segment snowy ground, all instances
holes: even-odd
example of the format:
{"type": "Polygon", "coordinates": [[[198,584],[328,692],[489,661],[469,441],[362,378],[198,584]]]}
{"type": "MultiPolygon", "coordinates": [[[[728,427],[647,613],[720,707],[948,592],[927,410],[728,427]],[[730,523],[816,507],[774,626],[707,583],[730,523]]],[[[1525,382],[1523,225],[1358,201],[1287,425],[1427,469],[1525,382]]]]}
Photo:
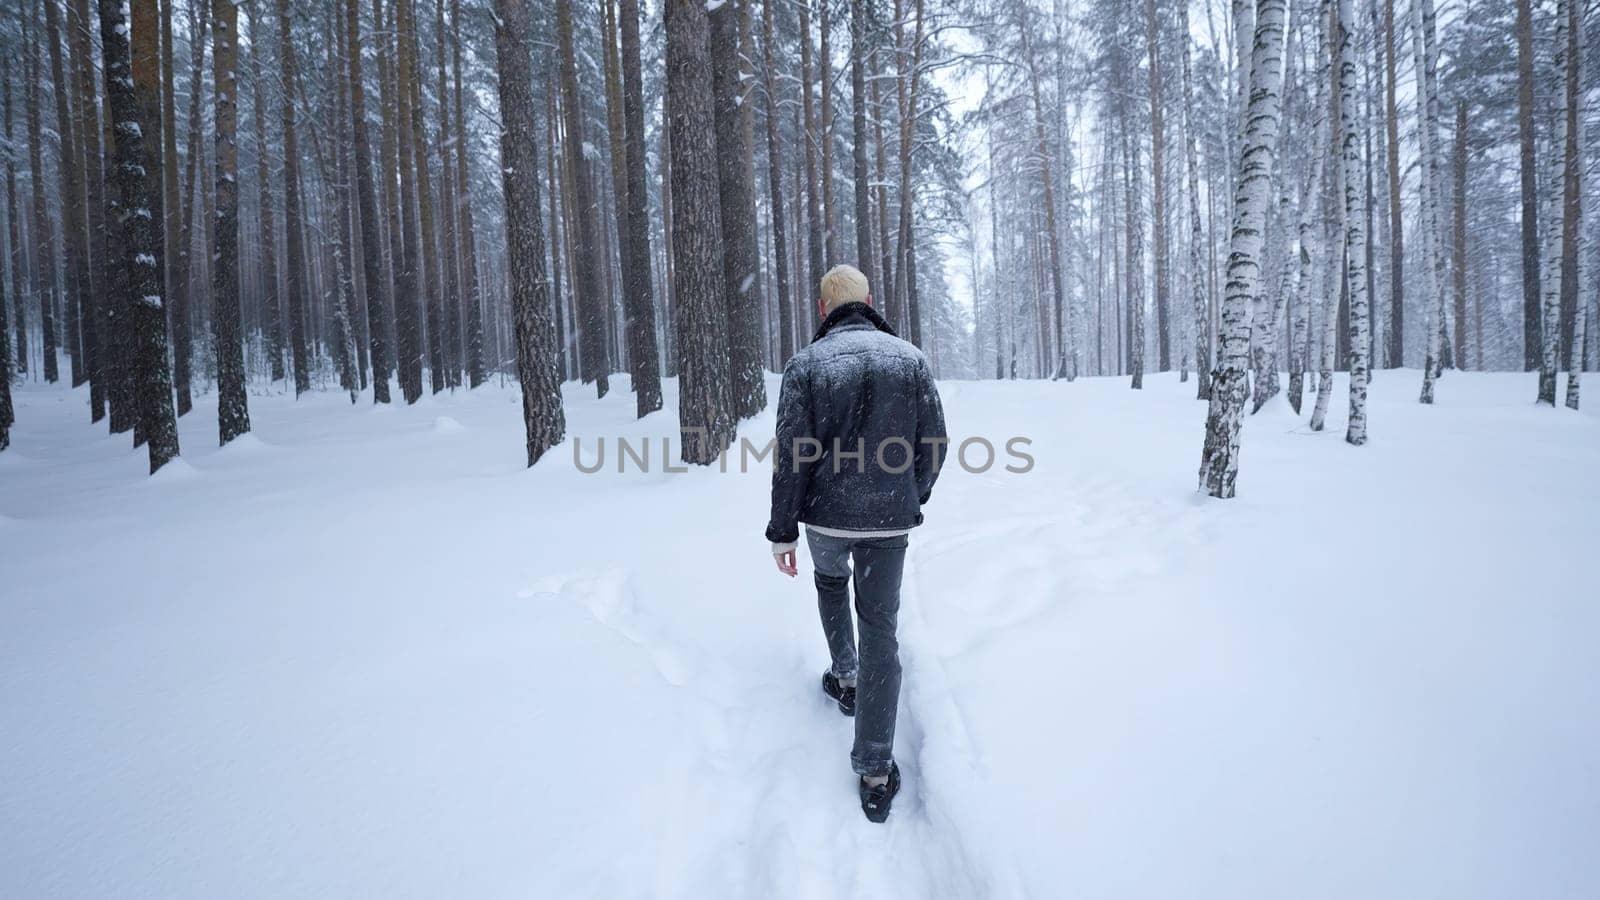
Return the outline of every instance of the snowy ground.
{"type": "MultiPolygon", "coordinates": [[[[676,430],[671,408],[636,424],[626,383],[603,402],[567,386],[570,436],[651,439],[652,471],[575,470],[571,439],[527,472],[515,396],[499,387],[380,410],[333,395],[253,398],[254,437],[217,451],[213,397],[182,421],[183,461],[147,479],[144,455],[88,426],[81,393],[22,387],[13,448],[0,456],[0,897],[610,897],[1547,898],[1600,896],[1600,608],[1594,559],[1600,527],[1600,416],[1532,407],[1533,376],[1448,374],[1436,408],[1416,406],[1417,372],[1382,372],[1373,387],[1371,446],[1345,446],[1341,392],[1327,434],[1311,435],[1281,402],[1247,422],[1238,500],[1211,502],[1194,493],[1204,408],[1170,375],[1133,394],[1121,380],[943,385],[953,434],[1032,438],[1033,472],[946,473],[912,545],[901,618],[905,676],[898,753],[908,784],[886,828],[861,818],[847,761],[850,727],[816,690],[825,655],[809,580],[778,576],[764,540],[767,471],[662,473],[659,441],[676,430]]],[[[742,430],[757,441],[771,435],[770,412],[742,430]]]]}

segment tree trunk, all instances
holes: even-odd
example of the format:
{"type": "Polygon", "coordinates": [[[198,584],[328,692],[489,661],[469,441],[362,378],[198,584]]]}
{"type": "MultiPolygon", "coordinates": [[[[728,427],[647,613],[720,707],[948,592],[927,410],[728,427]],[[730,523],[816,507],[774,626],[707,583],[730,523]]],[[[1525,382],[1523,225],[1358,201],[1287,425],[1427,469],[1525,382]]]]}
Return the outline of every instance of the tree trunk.
{"type": "Polygon", "coordinates": [[[192,247],[194,235],[194,209],[207,175],[203,165],[203,106],[202,102],[205,56],[211,9],[209,1],[192,4],[189,18],[191,58],[188,98],[186,154],[182,184],[186,189],[181,193],[176,216],[178,234],[171,271],[172,313],[174,348],[174,378],[178,393],[179,415],[191,390],[194,262],[192,247]]]}
{"type": "Polygon", "coordinates": [[[112,217],[120,229],[122,289],[109,299],[127,309],[123,325],[132,329],[135,343],[130,363],[133,370],[140,427],[144,435],[152,474],[178,455],[179,449],[168,362],[162,275],[161,187],[159,174],[160,82],[159,18],[153,0],[136,0],[131,4],[134,21],[130,29],[120,0],[99,0],[107,104],[114,138],[112,217]],[[139,45],[130,48],[130,32],[139,45]]]}
{"type": "MultiPolygon", "coordinates": [[[[1191,43],[1187,3],[1179,3],[1179,28],[1183,49],[1182,70],[1184,105],[1183,132],[1185,159],[1185,174],[1190,214],[1190,251],[1189,256],[1195,368],[1197,375],[1197,399],[1205,400],[1209,398],[1211,342],[1209,335],[1209,298],[1204,275],[1208,250],[1200,210],[1198,187],[1198,165],[1195,146],[1196,134],[1192,120],[1193,100],[1191,65],[1191,43]]],[[[1299,399],[1292,399],[1297,411],[1299,399]]]]}
{"type": "Polygon", "coordinates": [[[453,142],[451,132],[451,114],[446,45],[448,33],[445,26],[444,0],[435,0],[436,69],[438,89],[437,106],[436,154],[439,166],[440,204],[438,219],[440,244],[439,279],[440,296],[438,306],[442,323],[442,345],[443,379],[447,387],[454,388],[461,385],[462,354],[461,343],[462,332],[458,225],[456,192],[466,187],[456,187],[451,144],[466,139],[458,131],[453,142]]]}
{"type": "MultiPolygon", "coordinates": [[[[776,76],[776,53],[774,47],[774,0],[763,0],[763,17],[764,83],[770,212],[773,232],[773,254],[776,280],[779,340],[778,345],[778,367],[782,368],[794,354],[796,344],[794,330],[795,306],[791,290],[788,260],[789,247],[783,195],[782,169],[783,155],[778,133],[779,106],[776,76]]],[[[857,172],[858,183],[864,185],[862,174],[857,172]]],[[[857,134],[857,142],[861,144],[861,136],[857,134]]],[[[624,0],[631,4],[637,0],[624,0]]]]}
{"type": "MultiPolygon", "coordinates": [[[[920,88],[921,56],[924,33],[924,0],[914,0],[914,19],[913,38],[910,47],[901,47],[899,55],[899,76],[896,83],[900,108],[900,169],[899,228],[897,255],[898,276],[897,285],[905,299],[904,315],[909,324],[908,332],[911,343],[920,347],[922,343],[919,301],[917,294],[913,215],[914,197],[912,191],[914,137],[920,88]],[[909,53],[909,74],[905,62],[909,53]]],[[[897,15],[896,35],[904,34],[897,15]]]]}
{"type": "Polygon", "coordinates": [[[1164,150],[1165,133],[1164,128],[1160,52],[1160,21],[1157,11],[1157,0],[1145,0],[1146,40],[1148,63],[1152,149],[1151,169],[1152,173],[1153,205],[1154,298],[1157,318],[1157,371],[1167,371],[1171,369],[1169,326],[1169,288],[1164,150]]]}
{"type": "Polygon", "coordinates": [[[1535,152],[1533,76],[1534,52],[1532,43],[1531,0],[1516,0],[1516,36],[1518,52],[1518,96],[1519,162],[1521,201],[1524,367],[1527,372],[1540,368],[1543,362],[1543,332],[1540,275],[1541,262],[1537,218],[1537,166],[1535,152]]]}
{"type": "Polygon", "coordinates": [[[733,407],[726,305],[722,298],[726,287],[723,260],[723,231],[720,214],[708,14],[701,0],[666,0],[666,110],[672,150],[674,296],[679,359],[680,397],[679,416],[683,462],[708,465],[733,442],[737,416],[733,407]]]}
{"type": "Polygon", "coordinates": [[[265,46],[265,38],[261,32],[262,17],[260,0],[250,0],[250,35],[249,74],[253,90],[253,123],[255,135],[258,200],[258,237],[262,270],[261,279],[262,300],[272,380],[277,381],[285,378],[284,353],[286,349],[280,303],[275,214],[273,204],[266,124],[266,98],[261,53],[265,46]]]}
{"type": "Polygon", "coordinates": [[[1458,99],[1455,124],[1454,195],[1454,284],[1455,320],[1454,337],[1456,366],[1463,370],[1468,368],[1468,359],[1466,333],[1467,310],[1466,199],[1466,102],[1458,99]]]}
{"type": "Polygon", "coordinates": [[[393,120],[394,140],[399,176],[398,204],[400,215],[397,242],[401,261],[396,270],[396,303],[402,391],[408,404],[416,403],[424,393],[422,377],[424,350],[419,298],[424,282],[418,213],[418,188],[414,158],[412,95],[410,86],[415,79],[415,51],[408,26],[411,16],[409,0],[396,0],[392,8],[397,44],[390,95],[398,100],[393,120]]]}
{"type": "Polygon", "coordinates": [[[1432,5],[1425,3],[1413,28],[1414,61],[1418,84],[1417,112],[1419,159],[1420,227],[1423,233],[1423,281],[1427,310],[1425,333],[1426,347],[1423,384],[1419,401],[1430,405],[1434,399],[1434,385],[1440,366],[1441,343],[1440,338],[1443,320],[1444,298],[1440,275],[1439,261],[1442,257],[1441,232],[1439,225],[1436,147],[1434,87],[1429,74],[1434,53],[1427,43],[1432,5]]]}
{"type": "MultiPolygon", "coordinates": [[[[809,279],[811,292],[817,291],[826,266],[819,177],[817,124],[813,106],[810,12],[812,0],[801,0],[799,7],[799,40],[800,44],[802,111],[804,126],[797,138],[804,144],[807,241],[810,268],[809,279]]],[[[883,314],[888,317],[888,298],[884,298],[883,314]]]]}
{"type": "Polygon", "coordinates": [[[638,0],[620,0],[621,60],[627,200],[625,227],[631,260],[624,263],[623,288],[628,319],[629,353],[638,416],[642,417],[661,408],[660,359],[657,345],[649,235],[650,229],[642,79],[638,0]]]}
{"type": "Polygon", "coordinates": [[[1215,368],[1199,483],[1214,498],[1231,498],[1235,493],[1242,412],[1247,397],[1251,308],[1261,294],[1261,257],[1268,197],[1277,153],[1285,10],[1285,0],[1262,0],[1258,10],[1249,81],[1249,104],[1242,131],[1235,209],[1228,261],[1227,293],[1222,310],[1222,340],[1218,364],[1215,368]]]}
{"type": "Polygon", "coordinates": [[[585,133],[572,32],[571,0],[556,0],[560,61],[560,73],[568,152],[573,161],[571,187],[576,209],[576,253],[573,282],[577,310],[583,382],[595,382],[598,397],[604,397],[609,388],[606,348],[606,302],[601,290],[601,265],[596,204],[589,166],[590,147],[585,133]]]}
{"type": "Polygon", "coordinates": [[[306,272],[308,266],[304,245],[304,221],[300,183],[296,104],[298,74],[289,0],[276,0],[279,29],[279,62],[283,88],[280,105],[283,148],[284,210],[286,255],[285,264],[290,344],[296,397],[310,389],[310,351],[307,332],[307,305],[309,301],[306,272]]]}
{"type": "Polygon", "coordinates": [[[1386,109],[1388,190],[1390,230],[1390,303],[1392,318],[1389,331],[1388,366],[1397,368],[1404,366],[1404,257],[1403,224],[1401,216],[1402,180],[1399,158],[1398,116],[1396,103],[1397,59],[1395,47],[1396,25],[1393,0],[1385,0],[1383,33],[1385,62],[1385,101],[1386,109]]]}
{"type": "Polygon", "coordinates": [[[457,227],[461,256],[460,262],[465,312],[463,348],[469,389],[479,387],[486,379],[483,340],[482,304],[478,272],[472,194],[468,162],[468,137],[465,127],[462,78],[460,27],[462,20],[460,0],[452,0],[451,20],[456,32],[452,47],[453,80],[455,124],[454,162],[458,187],[457,204],[457,227]]]}
{"type": "Polygon", "coordinates": [[[87,381],[88,371],[80,328],[81,308],[93,299],[87,297],[87,275],[88,271],[82,153],[70,103],[72,94],[66,79],[62,45],[66,37],[56,0],[43,0],[47,29],[44,36],[49,53],[56,122],[58,153],[58,183],[60,208],[63,283],[62,298],[65,316],[65,346],[69,354],[71,386],[76,387],[87,381]]]}
{"type": "Polygon", "coordinates": [[[734,0],[709,13],[721,227],[723,238],[723,258],[732,407],[736,419],[757,415],[766,405],[762,363],[760,327],[761,296],[753,179],[747,163],[750,151],[745,118],[751,111],[743,96],[746,74],[739,50],[739,6],[751,0],[734,0]]]}
{"type": "Polygon", "coordinates": [[[1370,346],[1370,310],[1366,276],[1367,252],[1360,132],[1357,125],[1355,27],[1353,0],[1336,0],[1338,19],[1337,32],[1340,102],[1337,126],[1342,155],[1345,279],[1350,295],[1350,411],[1346,442],[1359,447],[1367,440],[1366,404],[1369,374],[1370,346]]]}
{"type": "Polygon", "coordinates": [[[1582,31],[1584,12],[1570,0],[1567,4],[1567,19],[1564,117],[1565,121],[1560,314],[1561,359],[1565,361],[1569,372],[1565,404],[1567,408],[1578,410],[1580,403],[1579,378],[1582,360],[1578,273],[1580,220],[1583,203],[1581,176],[1583,125],[1579,120],[1581,78],[1583,38],[1582,31]]]}
{"type": "Polygon", "coordinates": [[[501,114],[501,148],[507,248],[528,464],[530,468],[549,448],[564,439],[565,429],[545,268],[545,246],[540,220],[538,141],[536,134],[532,85],[530,0],[494,0],[496,53],[501,114]]]}
{"type": "MultiPolygon", "coordinates": [[[[23,213],[16,194],[16,152],[5,154],[6,184],[6,201],[8,232],[8,265],[11,291],[16,307],[14,327],[13,361],[17,375],[25,375],[28,370],[28,354],[25,295],[23,273],[25,267],[21,220],[23,213]]],[[[19,134],[14,114],[12,83],[12,64],[7,60],[0,63],[0,77],[3,81],[5,133],[8,142],[12,147],[21,146],[23,139],[19,134]]]]}
{"type": "MultiPolygon", "coordinates": [[[[857,266],[866,277],[869,285],[875,285],[872,237],[872,220],[868,163],[867,103],[865,65],[871,51],[868,45],[865,0],[851,0],[850,15],[851,47],[852,161],[854,188],[854,210],[857,266]]],[[[768,28],[770,41],[770,21],[768,28]]]]}
{"type": "MultiPolygon", "coordinates": [[[[22,15],[22,39],[27,66],[25,76],[30,180],[32,188],[32,206],[31,239],[34,247],[33,288],[38,304],[42,335],[42,368],[45,381],[53,384],[59,380],[56,326],[54,313],[56,284],[55,253],[56,235],[54,221],[49,215],[46,203],[42,149],[44,145],[40,111],[40,87],[42,78],[39,46],[29,34],[29,19],[37,23],[37,6],[33,15],[22,15]]],[[[124,406],[121,414],[126,417],[131,411],[124,406]]]]}
{"type": "Polygon", "coordinates": [[[388,298],[390,285],[382,264],[384,254],[379,236],[380,223],[373,174],[373,164],[366,117],[365,88],[363,71],[359,0],[344,0],[346,7],[347,74],[350,86],[351,118],[356,193],[359,211],[361,254],[367,302],[369,356],[372,374],[374,403],[390,403],[389,362],[387,335],[392,326],[388,314],[388,298]]]}
{"type": "MultiPolygon", "coordinates": [[[[1067,368],[1063,271],[1053,174],[1053,157],[1046,139],[1045,116],[1037,65],[1034,53],[1027,3],[1023,2],[1017,5],[1018,19],[1029,80],[1033,114],[1034,150],[1041,166],[1049,254],[1050,280],[1054,305],[1057,364],[1053,377],[1073,380],[1076,375],[1067,368]]],[[[1147,6],[1155,0],[1146,0],[1147,6]]]]}

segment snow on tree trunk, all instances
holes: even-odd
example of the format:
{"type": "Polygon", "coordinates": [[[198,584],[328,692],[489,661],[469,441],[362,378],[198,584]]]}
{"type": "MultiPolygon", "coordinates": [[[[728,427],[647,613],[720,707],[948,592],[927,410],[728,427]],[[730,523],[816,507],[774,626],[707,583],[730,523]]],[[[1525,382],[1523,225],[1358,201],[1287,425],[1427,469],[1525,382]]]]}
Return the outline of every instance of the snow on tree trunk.
{"type": "Polygon", "coordinates": [[[1258,9],[1249,78],[1249,104],[1243,125],[1222,318],[1222,338],[1218,364],[1212,374],[1212,390],[1199,476],[1200,486],[1215,498],[1232,498],[1235,493],[1242,414],[1248,392],[1250,314],[1261,293],[1261,263],[1267,206],[1277,152],[1286,0],[1261,0],[1258,9]]]}
{"type": "Polygon", "coordinates": [[[501,119],[500,144],[505,211],[507,255],[519,377],[525,426],[528,466],[532,466],[552,446],[564,439],[565,425],[560,392],[540,211],[538,145],[535,123],[531,54],[532,45],[530,0],[494,0],[495,39],[501,119]]]}
{"type": "MultiPolygon", "coordinates": [[[[1567,91],[1557,90],[1557,103],[1548,169],[1545,239],[1541,281],[1543,291],[1541,349],[1537,400],[1539,404],[1555,406],[1564,241],[1563,212],[1566,203],[1576,200],[1565,196],[1568,187],[1567,168],[1569,161],[1564,151],[1567,141],[1567,91]]],[[[1558,82],[1565,86],[1567,67],[1570,63],[1568,52],[1569,0],[1558,0],[1555,19],[1554,52],[1553,66],[1558,82]]]]}
{"type": "Polygon", "coordinates": [[[628,320],[629,350],[633,387],[636,394],[636,415],[642,417],[661,408],[660,360],[656,342],[656,324],[652,286],[653,276],[650,255],[650,231],[644,115],[644,94],[640,56],[639,12],[637,0],[620,0],[621,64],[625,140],[627,203],[625,228],[629,236],[631,260],[624,264],[623,283],[628,320]]]}
{"type": "Polygon", "coordinates": [[[733,412],[738,419],[757,415],[766,405],[765,384],[762,376],[760,263],[753,180],[747,122],[751,107],[745,102],[744,65],[740,51],[740,10],[746,1],[725,3],[709,12],[716,143],[727,323],[733,412]]]}
{"type": "Polygon", "coordinates": [[[124,308],[123,327],[132,329],[133,353],[128,361],[132,369],[139,421],[145,439],[152,474],[178,455],[179,448],[168,358],[163,279],[159,181],[152,182],[151,173],[160,171],[159,126],[159,55],[154,0],[135,0],[134,5],[147,25],[132,35],[141,42],[136,56],[129,42],[131,30],[121,0],[99,0],[107,105],[115,147],[110,167],[112,175],[112,220],[119,224],[121,259],[114,263],[122,272],[122,294],[113,293],[108,301],[124,308]]]}
{"type": "Polygon", "coordinates": [[[1341,96],[1337,126],[1342,165],[1345,264],[1345,278],[1350,297],[1350,411],[1346,441],[1358,447],[1366,442],[1367,419],[1366,408],[1370,361],[1371,325],[1367,277],[1366,213],[1363,192],[1363,161],[1361,156],[1360,133],[1356,120],[1356,85],[1357,67],[1354,40],[1355,19],[1352,0],[1337,0],[1338,28],[1335,35],[1338,47],[1339,85],[1341,96]]]}
{"type": "MultiPolygon", "coordinates": [[[[1325,41],[1317,40],[1315,79],[1316,90],[1312,97],[1313,117],[1319,124],[1313,131],[1313,142],[1310,148],[1312,164],[1301,190],[1297,225],[1298,249],[1293,255],[1296,282],[1290,307],[1289,342],[1287,352],[1289,371],[1288,401],[1296,415],[1301,414],[1304,398],[1304,378],[1308,363],[1307,354],[1314,262],[1323,258],[1328,249],[1318,240],[1319,216],[1325,197],[1325,165],[1334,142],[1324,125],[1331,129],[1335,125],[1324,113],[1323,90],[1332,91],[1331,55],[1325,41]]],[[[1285,265],[1287,269],[1289,258],[1286,254],[1285,265]]]]}
{"type": "Polygon", "coordinates": [[[667,118],[672,150],[671,172],[673,200],[672,247],[680,396],[681,457],[686,463],[709,464],[733,441],[736,417],[732,404],[732,380],[727,342],[728,312],[724,297],[725,288],[710,53],[710,28],[704,4],[698,0],[668,0],[666,7],[667,118]]]}

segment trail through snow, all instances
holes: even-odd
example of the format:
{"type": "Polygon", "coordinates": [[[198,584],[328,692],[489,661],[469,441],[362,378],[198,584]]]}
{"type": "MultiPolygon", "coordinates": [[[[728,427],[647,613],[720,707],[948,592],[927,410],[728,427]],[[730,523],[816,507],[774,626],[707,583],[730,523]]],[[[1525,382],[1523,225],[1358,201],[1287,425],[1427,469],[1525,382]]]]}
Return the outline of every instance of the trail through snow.
{"type": "MultiPolygon", "coordinates": [[[[579,384],[564,387],[570,439],[525,471],[516,394],[496,386],[393,408],[350,405],[337,395],[252,397],[254,435],[215,450],[213,397],[180,422],[184,459],[149,479],[142,454],[86,425],[82,391],[21,387],[13,446],[0,460],[0,897],[1219,897],[1595,897],[1600,886],[1592,839],[1600,832],[1600,671],[1594,561],[1600,522],[1600,417],[1531,407],[1524,376],[1449,374],[1432,409],[1410,402],[1417,372],[1381,372],[1373,389],[1371,446],[1347,448],[1337,430],[1311,435],[1280,401],[1246,422],[1238,500],[1218,504],[1193,492],[1204,409],[1174,377],[1047,383],[943,383],[953,435],[1030,439],[1031,472],[946,470],[909,551],[900,618],[904,683],[896,749],[906,786],[886,827],[861,817],[847,760],[852,726],[818,690],[826,659],[804,548],[800,579],[779,576],[763,541],[768,470],[662,472],[660,440],[675,436],[675,384],[667,383],[667,410],[635,422],[625,375],[603,402],[579,384]],[[650,472],[617,471],[617,437],[649,445],[650,472]]],[[[740,428],[757,445],[772,434],[770,410],[740,428]]]]}

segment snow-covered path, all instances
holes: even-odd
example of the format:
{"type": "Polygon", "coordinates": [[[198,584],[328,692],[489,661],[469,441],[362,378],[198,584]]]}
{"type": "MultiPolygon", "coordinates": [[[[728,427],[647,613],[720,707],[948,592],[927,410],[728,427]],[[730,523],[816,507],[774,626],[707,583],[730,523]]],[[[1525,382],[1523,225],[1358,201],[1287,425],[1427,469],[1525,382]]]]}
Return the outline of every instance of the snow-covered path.
{"type": "MultiPolygon", "coordinates": [[[[77,393],[24,387],[13,444],[0,463],[0,896],[291,897],[1591,897],[1600,892],[1599,658],[1594,556],[1600,523],[1600,417],[1532,408],[1524,376],[1449,375],[1432,410],[1415,405],[1416,372],[1381,372],[1373,389],[1371,446],[1347,448],[1339,430],[1312,436],[1279,403],[1247,422],[1239,500],[1216,504],[1193,493],[1203,407],[1170,375],[1134,395],[1122,381],[942,385],[954,435],[1030,439],[1031,472],[947,470],[911,549],[902,608],[903,700],[897,749],[908,783],[887,828],[861,818],[847,761],[850,726],[816,690],[825,656],[809,581],[778,576],[762,539],[767,470],[662,472],[660,439],[676,431],[671,409],[634,423],[626,382],[603,402],[568,384],[569,427],[588,463],[605,436],[606,468],[580,473],[570,440],[525,472],[515,395],[496,387],[398,409],[351,408],[336,395],[254,398],[256,438],[216,451],[213,399],[183,421],[184,460],[150,480],[141,455],[88,427],[77,393]],[[616,437],[650,441],[651,472],[616,473],[616,437]]],[[[771,435],[770,412],[742,429],[756,443],[771,435]]]]}

